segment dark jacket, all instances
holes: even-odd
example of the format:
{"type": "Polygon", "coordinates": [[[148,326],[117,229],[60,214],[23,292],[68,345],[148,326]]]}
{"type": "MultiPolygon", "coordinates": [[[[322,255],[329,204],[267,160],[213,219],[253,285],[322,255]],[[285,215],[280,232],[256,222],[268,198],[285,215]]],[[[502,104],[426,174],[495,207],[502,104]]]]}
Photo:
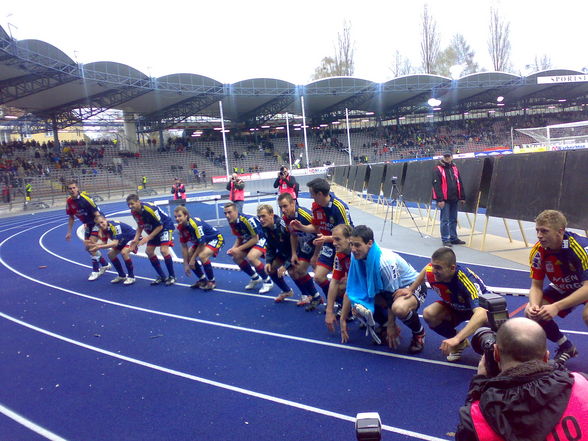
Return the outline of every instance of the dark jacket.
{"type": "Polygon", "coordinates": [[[464,200],[466,199],[461,176],[458,171],[458,180],[455,179],[454,167],[457,170],[457,166],[452,162],[448,164],[440,160],[433,170],[433,199],[438,202],[445,201],[453,201],[464,200]],[[445,181],[444,181],[439,167],[442,167],[445,173],[445,181]],[[447,197],[444,196],[444,190],[446,186],[447,197]]]}
{"type": "Polygon", "coordinates": [[[537,361],[529,361],[506,371],[495,377],[475,376],[472,380],[466,401],[466,405],[460,408],[460,422],[455,437],[456,441],[477,441],[478,439],[472,420],[470,411],[471,403],[480,400],[480,408],[485,418],[494,431],[508,441],[544,441],[560,419],[567,406],[574,381],[572,374],[561,366],[537,361]]]}

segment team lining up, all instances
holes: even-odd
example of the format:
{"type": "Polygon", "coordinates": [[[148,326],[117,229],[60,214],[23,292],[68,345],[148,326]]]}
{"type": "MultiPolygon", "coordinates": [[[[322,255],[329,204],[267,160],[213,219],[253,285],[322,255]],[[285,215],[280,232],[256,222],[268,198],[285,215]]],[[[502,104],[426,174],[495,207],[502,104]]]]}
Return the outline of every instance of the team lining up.
{"type": "MultiPolygon", "coordinates": [[[[326,301],[325,324],[333,332],[338,322],[343,343],[349,342],[348,321],[356,318],[375,342],[397,350],[400,340],[400,328],[395,321],[397,317],[413,334],[407,351],[415,355],[424,349],[425,331],[418,314],[427,294],[426,281],[441,299],[423,309],[423,316],[429,327],[444,338],[439,348],[449,361],[457,361],[469,344],[468,337],[486,323],[486,310],[479,305],[479,294],[488,292],[483,282],[473,271],[458,264],[452,248],[442,247],[432,255],[431,262],[419,273],[397,253],[379,247],[370,228],[364,225],[354,227],[346,204],[332,193],[328,181],[318,177],[307,184],[313,201],[311,209],[300,206],[292,193],[283,193],[277,198],[282,217],[275,214],[272,205],[262,204],[257,207],[257,216],[240,213],[233,201],[224,205],[224,214],[236,239],[226,252],[250,279],[244,289],[268,293],[276,285],[280,290],[274,301],[279,303],[295,295],[284,276],[287,272],[301,294],[296,304],[311,312],[326,301]],[[310,267],[314,268],[314,278],[308,274],[310,267]],[[455,327],[467,321],[460,331],[455,327]]],[[[150,285],[174,285],[176,278],[170,248],[173,244],[174,223],[172,219],[156,205],[142,201],[134,194],[128,196],[126,202],[137,225],[136,229],[126,223],[107,219],[89,195],[79,189],[75,181],[68,184],[66,211],[69,217],[66,239],[70,240],[75,216],[85,225],[84,244],[92,259],[92,272],[88,279],[94,281],[114,265],[117,275],[111,282],[129,285],[136,283],[131,255],[142,245],[146,245],[146,253],[158,276],[150,285]],[[156,248],[160,249],[167,271],[166,275],[155,253],[156,248]],[[108,249],[109,264],[99,252],[108,249]],[[119,253],[123,257],[126,273],[118,257],[119,253]]],[[[217,229],[198,217],[192,216],[183,205],[174,209],[186,276],[195,273],[197,280],[190,288],[214,291],[216,282],[211,262],[225,244],[225,238],[217,229]]],[[[558,337],[557,344],[570,343],[558,337]]],[[[540,274],[541,278],[551,275],[548,271],[540,274]]],[[[575,355],[568,352],[565,361],[575,355]]],[[[549,267],[554,263],[546,259],[549,267]]]]}

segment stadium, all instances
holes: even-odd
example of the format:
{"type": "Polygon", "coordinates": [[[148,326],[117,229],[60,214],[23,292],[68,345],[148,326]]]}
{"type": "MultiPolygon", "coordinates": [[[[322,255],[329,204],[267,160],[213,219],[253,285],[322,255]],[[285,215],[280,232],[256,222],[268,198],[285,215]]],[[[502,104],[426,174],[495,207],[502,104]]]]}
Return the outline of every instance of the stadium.
{"type": "MultiPolygon", "coordinates": [[[[425,350],[417,355],[405,352],[409,337],[404,328],[399,350],[374,345],[355,322],[351,322],[349,344],[324,328],[324,306],[305,314],[290,298],[283,305],[273,302],[278,291],[260,294],[242,290],[245,278],[226,251],[234,238],[222,212],[233,172],[245,182],[245,214],[254,215],[260,202],[272,205],[279,214],[273,183],[281,166],[287,166],[300,185],[299,203],[310,209],[313,200],[305,184],[316,178],[327,178],[334,193],[348,205],[355,225],[370,225],[380,246],[396,251],[419,272],[440,245],[439,214],[431,196],[431,173],[443,154],[451,152],[463,178],[466,198],[458,216],[459,232],[467,245],[454,248],[458,261],[475,270],[493,292],[505,296],[511,317],[522,316],[529,290],[529,253],[536,240],[535,217],[545,209],[565,212],[571,230],[585,237],[588,229],[588,202],[582,173],[588,160],[588,75],[572,69],[551,69],[524,76],[501,72],[480,72],[455,79],[434,75],[407,75],[381,83],[350,77],[328,78],[301,85],[273,78],[256,78],[228,84],[196,74],[179,73],[153,79],[133,67],[113,62],[77,63],[58,48],[39,40],[16,40],[0,27],[0,178],[4,189],[0,212],[0,260],[3,283],[1,309],[3,363],[0,438],[9,440],[286,439],[352,439],[356,413],[374,411],[382,416],[383,439],[452,440],[470,379],[476,372],[479,356],[469,348],[458,362],[448,362],[438,348],[444,338],[427,329],[425,350]],[[66,243],[67,217],[64,211],[68,185],[73,180],[97,202],[108,218],[135,225],[125,199],[133,192],[172,217],[178,202],[171,199],[170,187],[179,178],[189,193],[183,202],[191,213],[221,230],[227,244],[213,262],[218,281],[214,291],[190,291],[195,274],[181,275],[182,253],[179,238],[170,248],[178,273],[176,286],[147,286],[154,279],[144,247],[133,256],[137,283],[132,288],[108,283],[115,270],[91,283],[86,280],[91,265],[83,248],[84,228],[76,220],[72,243],[66,243]]],[[[562,332],[572,337],[580,355],[569,360],[569,370],[585,371],[588,340],[580,306],[562,324],[562,332]]],[[[425,306],[435,302],[437,294],[430,289],[425,306]]]]}

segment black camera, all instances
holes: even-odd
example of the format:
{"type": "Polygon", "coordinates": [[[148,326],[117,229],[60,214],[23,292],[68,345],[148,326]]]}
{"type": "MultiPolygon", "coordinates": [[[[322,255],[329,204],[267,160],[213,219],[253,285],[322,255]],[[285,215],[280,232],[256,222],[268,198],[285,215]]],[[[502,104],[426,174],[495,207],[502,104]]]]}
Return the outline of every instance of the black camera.
{"type": "Polygon", "coordinates": [[[496,333],[502,324],[507,321],[509,317],[505,297],[492,293],[480,294],[479,305],[487,310],[487,314],[489,327],[480,327],[474,334],[471,341],[472,347],[476,353],[485,356],[485,365],[488,377],[493,377],[499,374],[500,369],[497,362],[494,358],[494,345],[496,342],[496,333]]]}
{"type": "Polygon", "coordinates": [[[356,432],[356,437],[358,441],[381,441],[381,420],[379,414],[376,412],[366,412],[364,413],[358,413],[356,417],[356,422],[355,426],[356,432]]]}
{"type": "Polygon", "coordinates": [[[397,178],[398,180],[397,176],[392,176],[391,180],[392,184],[396,185],[397,183],[397,178]]]}

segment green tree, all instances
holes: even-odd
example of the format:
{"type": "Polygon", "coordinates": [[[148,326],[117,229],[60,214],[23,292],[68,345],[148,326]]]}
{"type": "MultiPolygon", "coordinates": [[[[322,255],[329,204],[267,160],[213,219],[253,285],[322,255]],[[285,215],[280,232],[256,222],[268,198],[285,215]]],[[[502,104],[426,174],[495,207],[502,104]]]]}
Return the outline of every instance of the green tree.
{"type": "Polygon", "coordinates": [[[479,70],[478,64],[474,60],[474,52],[467,43],[462,34],[455,34],[452,38],[450,45],[444,50],[440,52],[434,69],[439,75],[448,76],[446,77],[452,76],[451,69],[454,66],[458,66],[461,68],[459,77],[476,72],[479,70]]]}

